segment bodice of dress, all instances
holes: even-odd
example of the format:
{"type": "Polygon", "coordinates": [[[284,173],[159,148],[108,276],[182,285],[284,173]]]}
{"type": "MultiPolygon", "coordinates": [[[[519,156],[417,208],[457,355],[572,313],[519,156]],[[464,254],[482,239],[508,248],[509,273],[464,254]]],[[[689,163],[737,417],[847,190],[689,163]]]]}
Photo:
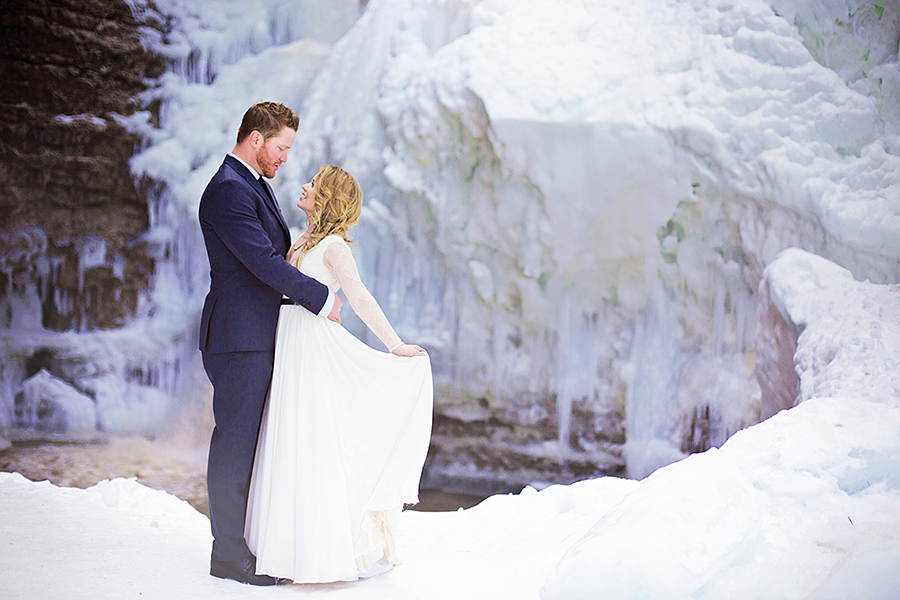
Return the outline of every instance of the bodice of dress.
{"type": "Polygon", "coordinates": [[[403,343],[390,324],[377,302],[361,281],[357,267],[349,246],[340,236],[332,235],[326,237],[312,248],[300,256],[300,271],[326,285],[333,291],[343,290],[353,310],[373,333],[385,344],[391,352],[403,343]]]}

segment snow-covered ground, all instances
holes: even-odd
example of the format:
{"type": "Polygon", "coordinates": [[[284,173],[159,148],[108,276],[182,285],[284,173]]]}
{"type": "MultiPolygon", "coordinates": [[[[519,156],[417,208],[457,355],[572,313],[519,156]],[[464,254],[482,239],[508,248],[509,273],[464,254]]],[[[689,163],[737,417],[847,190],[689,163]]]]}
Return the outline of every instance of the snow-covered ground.
{"type": "Polygon", "coordinates": [[[17,474],[0,474],[0,547],[0,594],[4,598],[188,598],[301,597],[369,600],[472,599],[561,600],[579,599],[728,600],[774,599],[823,600],[896,600],[900,595],[900,350],[900,286],[855,282],[844,269],[807,252],[792,250],[779,255],[766,274],[779,311],[802,327],[797,354],[803,402],[733,436],[722,446],[662,468],[643,481],[604,478],[489,498],[474,508],[444,513],[404,512],[399,543],[405,563],[388,574],[358,583],[252,589],[207,575],[211,539],[208,519],[183,501],[130,480],[114,479],[83,490],[31,482],[17,474]]]}

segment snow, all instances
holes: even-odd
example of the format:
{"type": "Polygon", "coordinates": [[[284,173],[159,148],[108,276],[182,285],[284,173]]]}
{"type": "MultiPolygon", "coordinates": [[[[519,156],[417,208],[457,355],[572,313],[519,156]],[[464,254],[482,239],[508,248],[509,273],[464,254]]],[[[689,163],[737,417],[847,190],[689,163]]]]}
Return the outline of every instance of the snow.
{"type": "MultiPolygon", "coordinates": [[[[10,542],[0,569],[0,591],[6,599],[62,597],[67,598],[246,598],[248,587],[208,576],[211,539],[208,519],[182,500],[127,479],[106,480],[86,490],[56,487],[47,482],[33,483],[17,474],[0,474],[0,506],[4,515],[16,515],[0,523],[0,539],[10,542]]],[[[409,510],[402,515],[400,543],[404,564],[388,574],[359,583],[252,589],[257,597],[281,597],[294,591],[313,598],[460,598],[535,597],[545,575],[573,540],[583,533],[598,513],[602,513],[638,484],[617,478],[587,482],[571,490],[551,488],[538,493],[531,489],[518,496],[494,496],[476,508],[454,513],[422,513],[409,510]]]]}
{"type": "MultiPolygon", "coordinates": [[[[842,268],[801,250],[789,250],[776,257],[765,276],[787,314],[803,325],[796,355],[819,357],[797,363],[803,386],[799,404],[732,436],[721,446],[665,466],[643,480],[603,478],[489,497],[474,508],[445,513],[403,512],[398,546],[404,563],[386,575],[356,583],[254,589],[259,598],[298,592],[305,597],[388,599],[510,598],[544,600],[651,598],[658,600],[778,598],[804,600],[848,599],[893,600],[900,594],[900,358],[900,318],[900,287],[853,281],[842,268]],[[862,314],[883,316],[878,328],[856,325],[862,314]],[[852,352],[840,353],[852,332],[858,333],[852,352]],[[821,391],[833,396],[806,396],[821,391]]],[[[17,474],[0,474],[0,537],[6,550],[0,568],[0,590],[5,598],[60,597],[230,598],[249,593],[243,586],[207,575],[211,539],[208,519],[182,500],[127,479],[106,480],[84,491],[32,482],[17,474]]]]}
{"type": "Polygon", "coordinates": [[[873,286],[867,282],[856,282],[847,270],[800,249],[788,249],[768,267],[769,281],[775,283],[771,290],[773,301],[785,317],[803,330],[795,357],[796,370],[800,375],[801,397],[827,396],[852,397],[866,394],[868,400],[895,404],[900,402],[900,382],[897,377],[900,365],[895,357],[900,356],[900,340],[888,333],[891,325],[900,322],[900,285],[873,286]]]}
{"type": "MultiPolygon", "coordinates": [[[[544,598],[798,598],[806,598],[845,554],[887,544],[900,551],[900,479],[891,463],[900,457],[900,410],[853,398],[816,398],[731,437],[720,450],[713,449],[657,471],[607,514],[567,553],[545,585],[544,598]]],[[[889,577],[895,594],[900,588],[895,562],[880,576],[889,577]]],[[[865,585],[882,585],[876,580],[856,581],[855,597],[867,597],[865,585]]]]}
{"type": "Polygon", "coordinates": [[[66,382],[54,377],[46,369],[42,369],[22,384],[22,401],[20,405],[21,418],[28,422],[38,422],[36,413],[49,411],[53,415],[42,420],[48,431],[66,431],[76,434],[82,434],[95,429],[97,418],[93,399],[83,394],[66,382]]]}

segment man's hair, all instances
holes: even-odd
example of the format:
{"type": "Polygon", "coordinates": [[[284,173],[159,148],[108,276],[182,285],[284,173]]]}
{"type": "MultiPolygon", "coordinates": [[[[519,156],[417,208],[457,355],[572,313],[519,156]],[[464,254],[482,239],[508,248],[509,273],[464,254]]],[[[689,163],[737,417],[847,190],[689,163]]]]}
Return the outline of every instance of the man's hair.
{"type": "Polygon", "coordinates": [[[237,136],[237,144],[241,143],[255,130],[261,132],[265,141],[279,134],[285,127],[289,127],[296,132],[299,126],[299,118],[292,109],[280,103],[268,102],[261,102],[250,107],[244,115],[237,136]]]}

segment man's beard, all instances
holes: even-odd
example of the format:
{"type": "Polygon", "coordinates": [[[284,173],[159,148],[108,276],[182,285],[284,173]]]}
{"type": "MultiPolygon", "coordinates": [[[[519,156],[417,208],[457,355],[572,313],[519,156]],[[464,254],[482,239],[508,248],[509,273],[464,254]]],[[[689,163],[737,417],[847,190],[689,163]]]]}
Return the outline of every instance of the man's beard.
{"type": "Polygon", "coordinates": [[[270,160],[266,151],[265,144],[257,150],[256,157],[256,161],[263,176],[270,179],[274,177],[276,173],[276,168],[274,162],[270,160]]]}

